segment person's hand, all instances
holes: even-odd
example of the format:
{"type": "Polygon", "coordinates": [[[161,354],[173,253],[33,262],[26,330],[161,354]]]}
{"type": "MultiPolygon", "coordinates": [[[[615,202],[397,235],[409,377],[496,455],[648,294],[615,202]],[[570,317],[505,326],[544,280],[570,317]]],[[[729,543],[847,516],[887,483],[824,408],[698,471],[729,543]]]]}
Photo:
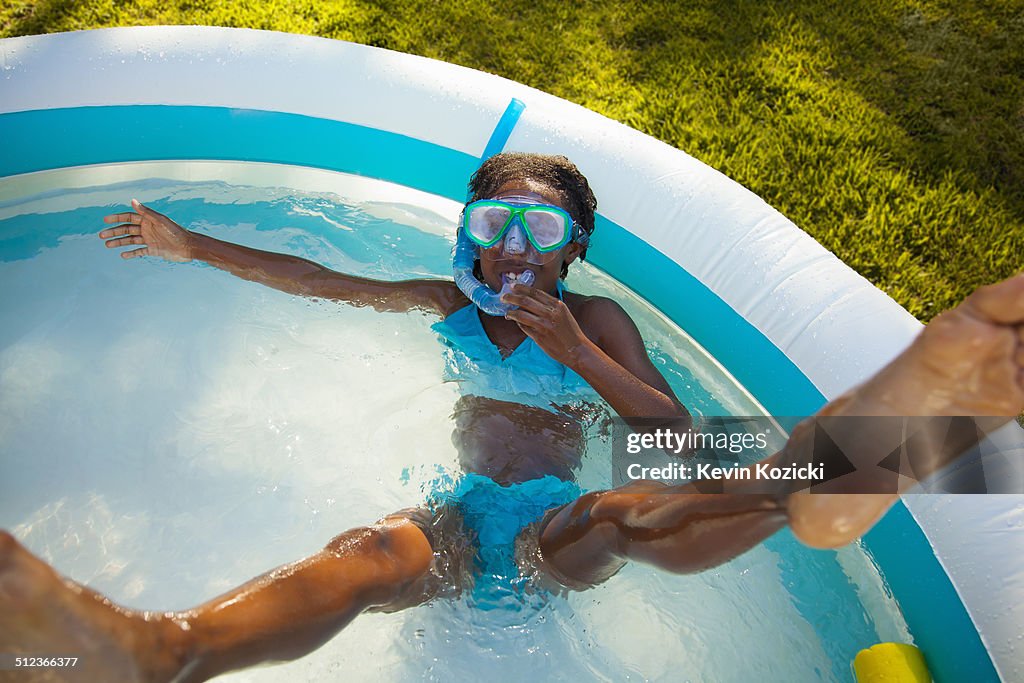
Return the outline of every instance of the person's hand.
{"type": "Polygon", "coordinates": [[[531,338],[551,357],[564,365],[571,366],[580,348],[589,342],[576,320],[563,301],[539,289],[527,285],[515,284],[510,292],[502,296],[501,301],[520,307],[507,313],[506,318],[516,321],[522,330],[531,338]]]}
{"type": "Polygon", "coordinates": [[[121,252],[121,257],[127,259],[143,256],[155,256],[174,262],[186,262],[192,260],[192,234],[169,218],[145,206],[133,199],[132,206],[136,211],[104,216],[104,222],[121,224],[103,230],[99,234],[99,238],[107,240],[106,247],[112,248],[141,244],[141,248],[121,252]]]}

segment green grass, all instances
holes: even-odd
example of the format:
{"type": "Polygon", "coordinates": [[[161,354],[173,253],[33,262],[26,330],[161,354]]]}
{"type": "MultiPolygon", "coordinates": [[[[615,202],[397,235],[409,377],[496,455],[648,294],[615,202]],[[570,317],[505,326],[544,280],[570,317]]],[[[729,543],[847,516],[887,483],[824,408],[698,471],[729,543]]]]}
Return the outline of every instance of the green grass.
{"type": "Polygon", "coordinates": [[[772,4],[749,1],[564,3],[551,0],[504,3],[468,0],[447,3],[391,0],[284,0],[221,2],[210,0],[12,0],[0,5],[0,36],[9,36],[125,25],[192,24],[253,27],[338,38],[441,59],[505,76],[573,101],[635,127],[693,155],[752,189],[924,321],[958,301],[979,285],[1006,277],[1020,269],[1024,245],[1024,1],[963,2],[866,0],[843,3],[809,0],[772,4]]]}

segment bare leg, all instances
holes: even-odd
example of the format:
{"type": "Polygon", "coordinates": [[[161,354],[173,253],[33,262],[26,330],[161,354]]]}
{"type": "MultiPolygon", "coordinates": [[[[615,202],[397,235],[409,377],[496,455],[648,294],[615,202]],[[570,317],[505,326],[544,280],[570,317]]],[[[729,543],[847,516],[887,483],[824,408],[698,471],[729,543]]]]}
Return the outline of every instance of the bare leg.
{"type": "Polygon", "coordinates": [[[701,494],[691,487],[666,488],[657,484],[638,483],[617,489],[587,494],[550,516],[540,532],[539,546],[545,569],[562,583],[572,588],[582,588],[600,583],[614,574],[629,560],[644,562],[675,573],[694,573],[722,564],[746,551],[783,527],[788,520],[784,500],[761,494],[701,494]]]}
{"type": "Polygon", "coordinates": [[[196,608],[176,613],[149,613],[123,609],[94,592],[59,576],[54,570],[20,546],[8,533],[0,536],[0,652],[80,655],[80,665],[62,672],[70,680],[137,681],[201,681],[225,672],[259,663],[298,658],[321,646],[362,611],[409,601],[409,594],[426,574],[432,559],[432,546],[422,531],[406,517],[392,516],[370,527],[354,529],[335,538],[319,554],[274,570],[196,608]]]}
{"type": "MultiPolygon", "coordinates": [[[[638,483],[610,491],[591,493],[550,515],[540,532],[540,550],[549,571],[562,582],[572,586],[595,584],[612,575],[630,558],[680,573],[700,571],[735,558],[788,523],[799,540],[813,547],[836,547],[849,543],[870,529],[897,499],[899,487],[892,486],[893,494],[843,494],[843,477],[822,492],[801,491],[790,495],[743,494],[743,484],[735,484],[734,493],[700,494],[692,484],[669,489],[655,483],[638,483]]],[[[1024,278],[1024,274],[980,290],[955,309],[936,318],[904,353],[863,385],[824,407],[820,416],[996,416],[986,424],[989,429],[1011,420],[1024,409],[1024,278]]],[[[898,437],[861,430],[859,436],[841,448],[861,461],[853,477],[882,476],[868,468],[901,444],[898,437]]],[[[964,449],[941,448],[938,440],[918,454],[913,470],[920,478],[936,472],[956,458],[964,449]]],[[[795,430],[783,451],[771,460],[802,459],[813,449],[813,433],[805,423],[795,430]]]]}
{"type": "MultiPolygon", "coordinates": [[[[935,318],[907,350],[870,380],[824,409],[822,414],[877,416],[896,415],[949,416],[1002,416],[1003,420],[987,420],[989,428],[1013,420],[1024,408],[1024,273],[1003,282],[979,289],[959,306],[935,318]]],[[[897,499],[897,494],[856,495],[804,492],[794,494],[788,504],[790,523],[797,538],[813,547],[837,547],[851,542],[869,530],[897,499]]],[[[914,464],[918,477],[928,476],[951,463],[961,452],[935,448],[914,464]]],[[[875,443],[875,451],[863,454],[867,462],[877,462],[883,450],[896,444],[875,443]]]]}

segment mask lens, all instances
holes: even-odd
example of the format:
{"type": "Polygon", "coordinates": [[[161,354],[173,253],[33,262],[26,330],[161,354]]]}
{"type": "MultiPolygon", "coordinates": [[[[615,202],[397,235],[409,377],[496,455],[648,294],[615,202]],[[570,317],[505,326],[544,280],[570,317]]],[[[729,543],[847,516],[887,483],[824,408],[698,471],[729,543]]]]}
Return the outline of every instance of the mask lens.
{"type": "Polygon", "coordinates": [[[566,217],[558,212],[542,208],[533,208],[525,211],[524,216],[531,235],[538,249],[545,250],[552,249],[560,246],[567,240],[568,226],[566,217]]]}
{"type": "Polygon", "coordinates": [[[511,212],[508,208],[494,205],[472,206],[466,219],[466,227],[471,237],[478,243],[484,246],[490,246],[501,235],[501,231],[508,221],[511,212]]]}

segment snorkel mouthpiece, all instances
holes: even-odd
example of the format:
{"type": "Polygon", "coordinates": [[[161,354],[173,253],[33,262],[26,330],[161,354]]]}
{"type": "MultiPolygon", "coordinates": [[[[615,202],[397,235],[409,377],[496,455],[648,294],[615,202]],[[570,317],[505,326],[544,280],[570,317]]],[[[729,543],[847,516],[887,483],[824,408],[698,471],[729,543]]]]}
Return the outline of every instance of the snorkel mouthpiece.
{"type": "MultiPolygon", "coordinates": [[[[535,275],[533,271],[528,269],[517,275],[507,273],[502,275],[502,288],[498,294],[499,298],[505,294],[511,292],[511,288],[516,284],[522,284],[531,286],[535,280],[535,275]]],[[[515,305],[509,308],[516,308],[515,305]]]]}
{"type": "Polygon", "coordinates": [[[517,276],[506,274],[502,276],[502,289],[499,294],[473,275],[473,267],[477,254],[477,246],[460,228],[453,254],[453,273],[455,282],[461,291],[484,312],[492,316],[503,317],[510,311],[518,307],[500,302],[500,296],[509,292],[514,284],[532,285],[535,280],[535,273],[531,270],[525,270],[517,276]]]}

